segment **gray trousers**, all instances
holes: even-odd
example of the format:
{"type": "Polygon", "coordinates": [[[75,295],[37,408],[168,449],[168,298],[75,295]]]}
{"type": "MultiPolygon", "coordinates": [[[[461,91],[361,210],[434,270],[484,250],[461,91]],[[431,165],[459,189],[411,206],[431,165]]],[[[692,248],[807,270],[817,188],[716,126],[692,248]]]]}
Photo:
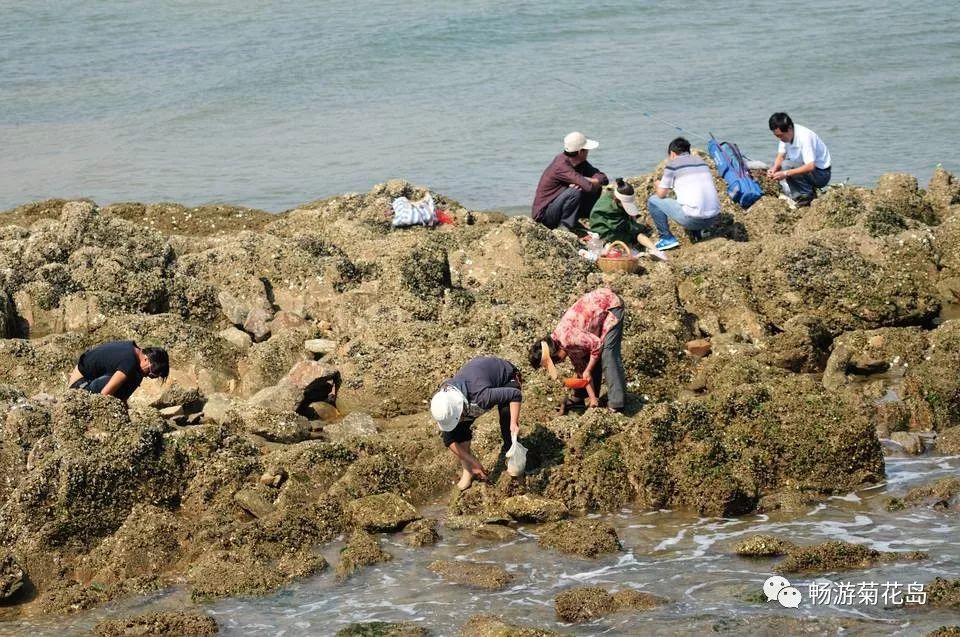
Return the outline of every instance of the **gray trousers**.
{"type": "MultiPolygon", "coordinates": [[[[624,307],[611,308],[609,312],[619,319],[617,325],[608,331],[605,337],[601,358],[601,364],[594,367],[591,374],[591,384],[594,390],[595,394],[599,396],[602,378],[606,377],[608,406],[613,409],[620,409],[624,407],[626,397],[625,380],[625,372],[622,360],[621,349],[624,307]]],[[[587,398],[586,390],[577,390],[574,395],[579,398],[587,398]]]]}
{"type": "Polygon", "coordinates": [[[588,218],[593,206],[600,197],[600,189],[593,192],[584,191],[578,188],[570,187],[558,195],[550,202],[539,220],[540,223],[551,229],[562,226],[572,231],[576,227],[579,218],[588,218]]]}

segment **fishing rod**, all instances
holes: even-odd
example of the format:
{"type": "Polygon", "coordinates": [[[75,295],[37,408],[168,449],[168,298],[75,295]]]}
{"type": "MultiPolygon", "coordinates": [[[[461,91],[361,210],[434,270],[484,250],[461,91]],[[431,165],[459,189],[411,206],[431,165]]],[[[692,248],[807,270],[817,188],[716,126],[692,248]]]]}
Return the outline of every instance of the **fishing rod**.
{"type": "MultiPolygon", "coordinates": [[[[705,135],[685,128],[671,121],[658,117],[647,111],[641,111],[641,114],[646,117],[670,127],[689,136],[697,138],[705,142],[709,142],[713,135],[705,135]]],[[[585,93],[585,89],[573,83],[556,77],[550,76],[551,79],[559,83],[564,84],[585,93]]],[[[623,101],[608,95],[602,95],[603,98],[618,105],[625,107],[630,107],[630,105],[623,101]]],[[[746,159],[752,161],[751,157],[741,151],[742,156],[746,159]]]]}

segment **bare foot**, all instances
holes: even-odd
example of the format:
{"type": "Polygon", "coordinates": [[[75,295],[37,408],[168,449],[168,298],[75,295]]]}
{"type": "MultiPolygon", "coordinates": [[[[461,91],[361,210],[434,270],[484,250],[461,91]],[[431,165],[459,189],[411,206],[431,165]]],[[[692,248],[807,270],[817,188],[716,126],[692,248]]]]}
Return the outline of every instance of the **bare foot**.
{"type": "Polygon", "coordinates": [[[473,475],[469,470],[463,469],[461,474],[461,478],[457,484],[457,486],[460,491],[464,491],[470,487],[472,483],[473,479],[473,475]]]}

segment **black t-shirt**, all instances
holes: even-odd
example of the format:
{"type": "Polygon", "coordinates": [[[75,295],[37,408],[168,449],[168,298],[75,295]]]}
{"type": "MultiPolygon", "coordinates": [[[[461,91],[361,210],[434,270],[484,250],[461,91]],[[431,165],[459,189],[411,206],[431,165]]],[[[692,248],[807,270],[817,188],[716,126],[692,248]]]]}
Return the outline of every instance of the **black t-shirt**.
{"type": "Polygon", "coordinates": [[[86,380],[91,381],[102,376],[111,376],[117,371],[121,371],[128,377],[113,395],[122,400],[126,401],[139,386],[143,379],[139,361],[134,349],[136,345],[134,341],[115,341],[102,344],[87,351],[81,355],[78,365],[78,369],[86,380]]]}

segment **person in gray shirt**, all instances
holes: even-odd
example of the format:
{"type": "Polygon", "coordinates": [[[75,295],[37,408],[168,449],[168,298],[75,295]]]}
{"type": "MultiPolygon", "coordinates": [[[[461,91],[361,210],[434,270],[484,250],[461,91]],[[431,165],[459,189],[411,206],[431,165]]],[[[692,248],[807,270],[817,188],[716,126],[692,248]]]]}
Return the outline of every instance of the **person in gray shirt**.
{"type": "Polygon", "coordinates": [[[501,434],[503,442],[499,457],[504,457],[512,442],[512,434],[519,433],[519,418],[522,399],[520,372],[511,362],[495,357],[476,357],[464,364],[455,376],[441,384],[431,401],[431,413],[440,428],[443,444],[460,460],[462,472],[458,487],[463,490],[469,487],[474,478],[487,479],[487,473],[480,461],[471,453],[472,426],[477,417],[494,407],[498,409],[501,434]]]}

